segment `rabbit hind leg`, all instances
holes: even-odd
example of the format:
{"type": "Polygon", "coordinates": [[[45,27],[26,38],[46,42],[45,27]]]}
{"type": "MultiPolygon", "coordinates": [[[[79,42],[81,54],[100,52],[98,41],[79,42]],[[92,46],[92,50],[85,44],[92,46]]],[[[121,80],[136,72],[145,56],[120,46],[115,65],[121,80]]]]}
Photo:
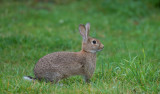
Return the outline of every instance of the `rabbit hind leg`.
{"type": "Polygon", "coordinates": [[[51,83],[55,84],[59,82],[59,79],[60,81],[63,77],[60,73],[56,72],[57,73],[53,73],[51,83]]]}

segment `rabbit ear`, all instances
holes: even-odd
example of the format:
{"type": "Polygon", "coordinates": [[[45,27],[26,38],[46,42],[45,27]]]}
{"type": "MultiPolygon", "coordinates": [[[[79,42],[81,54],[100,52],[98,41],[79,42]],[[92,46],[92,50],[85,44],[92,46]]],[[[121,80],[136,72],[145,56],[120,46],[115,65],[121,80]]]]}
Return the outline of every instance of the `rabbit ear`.
{"type": "Polygon", "coordinates": [[[86,30],[85,25],[81,24],[79,26],[79,31],[81,35],[83,38],[83,42],[87,42],[88,38],[86,30]]]}
{"type": "Polygon", "coordinates": [[[88,23],[84,26],[86,27],[87,36],[89,36],[90,27],[90,23],[88,23]]]}

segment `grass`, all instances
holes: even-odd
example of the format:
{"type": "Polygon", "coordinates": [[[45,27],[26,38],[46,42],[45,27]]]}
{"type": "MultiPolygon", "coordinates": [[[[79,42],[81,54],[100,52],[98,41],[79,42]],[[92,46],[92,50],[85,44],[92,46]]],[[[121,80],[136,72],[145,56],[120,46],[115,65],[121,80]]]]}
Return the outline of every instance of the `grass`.
{"type": "Polygon", "coordinates": [[[41,3],[33,4],[30,2],[1,2],[0,5],[0,94],[13,93],[50,93],[65,94],[69,93],[70,94],[74,93],[83,94],[91,93],[95,94],[104,93],[118,93],[142,93],[155,94],[160,93],[160,43],[159,45],[160,37],[160,16],[159,9],[155,7],[150,3],[139,1],[126,0],[104,1],[101,0],[93,2],[76,1],[66,4],[41,3]],[[91,84],[85,84],[80,76],[71,77],[63,80],[58,84],[63,84],[63,86],[59,85],[53,85],[49,83],[41,82],[32,83],[24,80],[21,78],[25,75],[34,76],[33,69],[36,62],[43,56],[49,53],[60,51],[79,51],[81,48],[81,41],[82,39],[78,31],[78,27],[80,23],[85,23],[90,21],[91,25],[91,30],[90,35],[99,39],[103,43],[105,47],[103,51],[97,53],[97,66],[94,74],[91,80],[91,84]]]}

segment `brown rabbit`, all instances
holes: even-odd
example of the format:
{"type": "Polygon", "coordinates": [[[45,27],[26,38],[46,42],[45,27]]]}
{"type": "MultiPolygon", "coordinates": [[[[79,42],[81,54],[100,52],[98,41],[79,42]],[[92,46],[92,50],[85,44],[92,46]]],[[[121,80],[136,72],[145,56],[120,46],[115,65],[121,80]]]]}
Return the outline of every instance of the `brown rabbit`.
{"type": "Polygon", "coordinates": [[[98,40],[94,38],[89,37],[90,25],[88,22],[86,25],[80,24],[79,27],[79,31],[83,39],[82,44],[82,50],[79,52],[55,52],[47,55],[43,57],[39,60],[35,66],[34,70],[35,78],[33,78],[29,76],[25,76],[24,79],[31,80],[39,79],[38,80],[44,79],[44,80],[56,83],[60,80],[74,75],[81,75],[85,77],[85,80],[87,83],[90,82],[90,78],[91,78],[94,72],[96,65],[96,52],[101,51],[104,47],[104,45],[98,40]]]}

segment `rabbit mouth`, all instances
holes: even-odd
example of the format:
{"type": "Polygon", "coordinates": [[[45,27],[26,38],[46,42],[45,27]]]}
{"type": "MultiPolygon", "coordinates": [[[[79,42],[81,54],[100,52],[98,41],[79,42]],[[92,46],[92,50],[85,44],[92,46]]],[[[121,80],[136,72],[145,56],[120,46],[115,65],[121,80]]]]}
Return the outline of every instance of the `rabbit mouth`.
{"type": "Polygon", "coordinates": [[[99,49],[101,50],[97,50],[98,52],[104,49],[99,49]]]}
{"type": "Polygon", "coordinates": [[[103,50],[103,48],[96,51],[98,51],[98,52],[103,50]]]}

